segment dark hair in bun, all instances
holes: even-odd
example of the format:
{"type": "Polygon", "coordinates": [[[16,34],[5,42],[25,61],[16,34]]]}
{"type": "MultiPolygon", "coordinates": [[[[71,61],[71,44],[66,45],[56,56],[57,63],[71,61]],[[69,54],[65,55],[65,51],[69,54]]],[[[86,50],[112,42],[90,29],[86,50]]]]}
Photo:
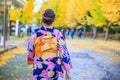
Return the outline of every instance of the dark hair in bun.
{"type": "Polygon", "coordinates": [[[48,25],[51,25],[53,22],[55,18],[55,14],[53,10],[51,9],[46,9],[43,14],[42,18],[42,22],[48,25]]]}

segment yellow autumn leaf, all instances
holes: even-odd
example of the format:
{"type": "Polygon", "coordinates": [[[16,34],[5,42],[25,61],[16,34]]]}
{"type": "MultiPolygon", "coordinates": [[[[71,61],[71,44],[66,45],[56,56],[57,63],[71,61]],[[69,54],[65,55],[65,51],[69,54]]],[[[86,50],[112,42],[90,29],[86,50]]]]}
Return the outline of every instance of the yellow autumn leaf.
{"type": "Polygon", "coordinates": [[[27,50],[24,48],[15,48],[17,49],[10,50],[7,52],[0,54],[0,66],[2,66],[8,63],[10,58],[12,58],[16,55],[14,54],[26,54],[27,50]]]}

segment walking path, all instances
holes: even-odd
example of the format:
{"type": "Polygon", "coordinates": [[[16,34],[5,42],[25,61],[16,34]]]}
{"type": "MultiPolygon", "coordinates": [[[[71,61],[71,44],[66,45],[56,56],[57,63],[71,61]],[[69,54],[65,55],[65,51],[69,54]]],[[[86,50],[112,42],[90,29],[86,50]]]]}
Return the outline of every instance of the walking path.
{"type": "Polygon", "coordinates": [[[4,50],[4,48],[0,46],[0,53],[2,53],[17,47],[18,46],[20,46],[24,44],[25,42],[25,38],[21,38],[19,39],[21,40],[17,40],[20,38],[14,37],[15,38],[17,39],[13,39],[13,37],[14,36],[10,36],[10,37],[6,42],[6,48],[4,50]]]}
{"type": "MultiPolygon", "coordinates": [[[[71,71],[71,80],[120,80],[120,55],[118,51],[117,52],[113,52],[106,47],[104,50],[107,50],[107,52],[101,53],[103,51],[97,52],[97,51],[90,48],[91,49],[85,48],[81,48],[82,45],[81,46],[77,43],[75,43],[76,41],[80,42],[77,40],[69,41],[71,40],[67,41],[68,46],[71,58],[71,60],[73,64],[73,69],[71,71]],[[80,46],[80,48],[79,47],[77,46],[80,46]],[[80,49],[76,49],[78,48],[79,48],[80,49]],[[77,47],[75,47],[76,45],[77,47]]],[[[20,54],[22,53],[15,55],[15,57],[11,58],[8,63],[9,64],[4,65],[0,67],[0,80],[31,80],[32,69],[31,71],[32,66],[27,65],[26,60],[26,54],[20,54]]],[[[26,45],[23,46],[19,48],[26,48],[26,45]]],[[[93,43],[87,42],[91,45],[93,43]]],[[[82,41],[81,42],[80,40],[81,44],[83,44],[82,41]]],[[[59,80],[63,80],[65,79],[61,79],[59,80]]],[[[87,47],[89,47],[88,44],[87,47]]],[[[97,49],[96,47],[95,49],[97,49]]]]}

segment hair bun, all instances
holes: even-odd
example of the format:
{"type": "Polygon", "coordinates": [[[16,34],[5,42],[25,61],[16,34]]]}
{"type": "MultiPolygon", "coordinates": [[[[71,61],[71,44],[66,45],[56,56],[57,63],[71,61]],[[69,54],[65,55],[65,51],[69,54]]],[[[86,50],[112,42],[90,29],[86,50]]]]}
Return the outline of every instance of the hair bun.
{"type": "Polygon", "coordinates": [[[53,10],[51,9],[46,9],[43,13],[43,17],[42,15],[43,21],[42,19],[43,23],[44,23],[48,25],[51,25],[53,22],[55,18],[55,14],[53,10]]]}

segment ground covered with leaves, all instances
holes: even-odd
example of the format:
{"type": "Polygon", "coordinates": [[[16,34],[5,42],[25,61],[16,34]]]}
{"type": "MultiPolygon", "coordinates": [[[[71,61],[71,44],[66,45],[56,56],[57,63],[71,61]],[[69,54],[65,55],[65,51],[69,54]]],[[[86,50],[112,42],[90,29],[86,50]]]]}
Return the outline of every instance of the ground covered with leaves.
{"type": "MultiPolygon", "coordinates": [[[[105,42],[101,40],[93,40],[95,41],[88,39],[76,39],[72,40],[66,40],[69,51],[71,58],[71,60],[73,64],[73,68],[71,71],[71,80],[120,80],[120,43],[115,41],[109,41],[105,42]]],[[[0,54],[0,80],[33,80],[31,79],[32,71],[32,64],[31,66],[27,65],[26,60],[26,55],[27,57],[26,50],[26,45],[22,45],[17,48],[4,53],[0,54]]],[[[61,79],[59,80],[63,80],[65,79],[61,79]]]]}

